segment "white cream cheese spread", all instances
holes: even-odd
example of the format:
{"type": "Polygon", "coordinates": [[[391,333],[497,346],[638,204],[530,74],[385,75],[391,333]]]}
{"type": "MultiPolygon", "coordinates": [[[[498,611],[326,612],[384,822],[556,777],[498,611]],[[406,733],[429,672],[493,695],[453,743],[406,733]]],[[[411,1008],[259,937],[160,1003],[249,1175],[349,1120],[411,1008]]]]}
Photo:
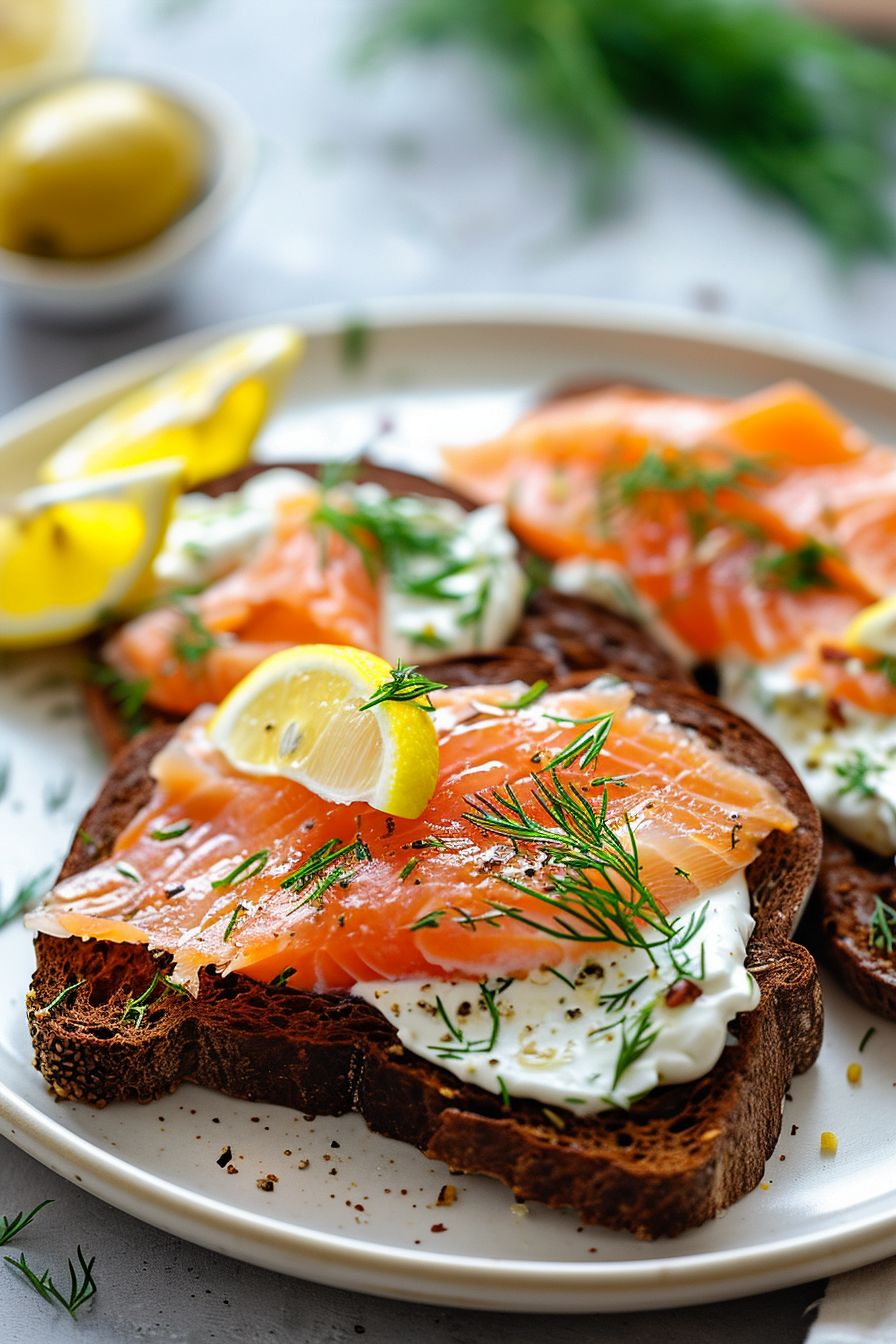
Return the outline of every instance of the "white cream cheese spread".
{"type": "MultiPolygon", "coordinates": [[[[435,546],[406,547],[400,572],[384,568],[380,580],[380,651],[387,660],[419,663],[503,645],[519,621],[525,600],[526,580],[517,558],[517,542],[507,527],[503,506],[489,505],[468,512],[452,500],[419,496],[392,497],[376,483],[340,484],[334,503],[349,510],[355,501],[373,514],[386,508],[407,534],[436,540],[435,546]]],[[[161,550],[153,566],[159,592],[204,587],[248,560],[273,527],[280,500],[307,494],[319,495],[321,486],[307,474],[288,468],[274,468],[249,479],[238,491],[214,498],[195,492],[179,498],[161,550]]]]}
{"type": "Polygon", "coordinates": [[[819,685],[797,681],[790,673],[788,660],[760,666],[728,659],[720,665],[722,700],[768,735],[790,761],[822,816],[847,836],[883,855],[896,853],[896,718],[863,710],[842,699],[838,701],[836,715],[832,713],[825,690],[819,685]]]}
{"type": "Polygon", "coordinates": [[[613,945],[557,967],[529,973],[524,979],[375,981],[356,984],[352,992],[378,1008],[394,1025],[404,1046],[416,1054],[437,1063],[462,1080],[500,1095],[528,1098],[586,1116],[614,1106],[626,1107],[657,1085],[694,1080],[712,1069],[726,1045],[728,1024],[736,1013],[756,1008],[760,998],[757,982],[745,967],[746,945],[754,924],[743,873],[677,910],[673,921],[679,936],[649,951],[613,945]]]}

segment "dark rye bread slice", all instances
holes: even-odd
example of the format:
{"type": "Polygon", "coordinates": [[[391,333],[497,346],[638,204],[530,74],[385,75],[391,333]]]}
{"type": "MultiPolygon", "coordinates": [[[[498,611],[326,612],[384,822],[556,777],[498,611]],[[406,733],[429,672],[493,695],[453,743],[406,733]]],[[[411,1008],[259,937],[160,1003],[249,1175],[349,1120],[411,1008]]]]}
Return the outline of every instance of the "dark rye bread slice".
{"type": "Polygon", "coordinates": [[[896,952],[877,948],[870,942],[877,897],[892,908],[896,908],[896,870],[893,859],[876,854],[844,838],[830,827],[825,827],[822,861],[816,886],[809,937],[849,993],[869,1010],[896,1022],[896,952]]]}
{"type": "MultiPolygon", "coordinates": [[[[515,649],[532,650],[528,668],[514,674],[530,681],[555,678],[582,669],[609,669],[624,674],[635,673],[692,685],[688,671],[636,624],[591,601],[542,588],[531,595],[520,624],[507,647],[473,655],[466,660],[471,667],[500,662],[512,655],[521,667],[515,649]]],[[[437,482],[362,460],[357,465],[355,481],[377,483],[394,495],[412,494],[451,499],[467,510],[476,507],[461,494],[437,482]]],[[[128,740],[128,731],[116,705],[103,686],[88,680],[83,687],[91,722],[110,756],[114,756],[128,740]]],[[[319,477],[323,467],[318,463],[299,462],[291,463],[254,463],[202,484],[201,491],[215,497],[237,490],[249,479],[276,466],[288,466],[319,477]]],[[[147,716],[152,725],[174,724],[178,717],[152,709],[147,716]]],[[[445,680],[439,670],[449,663],[456,666],[456,660],[450,659],[426,665],[427,673],[435,680],[445,680]]],[[[473,676],[471,684],[484,678],[473,676]]]]}
{"type": "MultiPolygon", "coordinates": [[[[150,1008],[141,1027],[121,1021],[128,999],[143,992],[166,962],[139,946],[37,936],[37,968],[26,1003],[37,1065],[58,1095],[101,1105],[112,1099],[153,1100],[187,1079],[234,1096],[332,1115],[358,1110],[373,1131],[408,1142],[457,1171],[488,1174],[511,1186],[518,1199],[536,1199],[551,1207],[572,1206],[583,1221],[652,1238],[676,1235],[711,1218],[758,1184],[779,1132],[788,1079],[812,1065],[822,1042],[822,1005],[815,964],[808,950],[789,941],[791,928],[817,869],[821,837],[817,815],[787,762],[763,736],[716,702],[694,690],[633,677],[638,701],[695,730],[732,760],[775,783],[800,822],[791,836],[773,831],[747,872],[757,920],[747,959],[763,990],[760,1005],[731,1024],[734,1041],[707,1075],[691,1083],[659,1088],[625,1112],[614,1109],[586,1119],[520,1099],[505,1108],[499,1098],[404,1050],[392,1025],[376,1009],[348,995],[307,993],[266,987],[238,973],[225,978],[204,969],[197,1000],[172,993],[150,1008]],[[83,980],[54,1007],[48,1008],[63,991],[83,980]]],[[[88,812],[61,873],[81,871],[108,854],[118,834],[150,796],[149,762],[172,730],[156,729],[135,739],[120,755],[95,806],[88,812]]],[[[513,674],[509,663],[491,671],[497,681],[513,674]]],[[[471,667],[462,664],[455,679],[465,682],[471,667]]],[[[591,674],[581,674],[563,684],[582,684],[591,674]]]]}

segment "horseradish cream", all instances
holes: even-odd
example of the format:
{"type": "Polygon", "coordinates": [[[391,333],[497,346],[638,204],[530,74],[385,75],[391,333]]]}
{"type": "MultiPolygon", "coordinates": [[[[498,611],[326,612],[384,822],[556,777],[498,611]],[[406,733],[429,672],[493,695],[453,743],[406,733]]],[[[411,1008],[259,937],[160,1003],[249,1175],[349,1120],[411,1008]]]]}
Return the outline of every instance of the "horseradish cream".
{"type": "Polygon", "coordinates": [[[393,1023],[405,1048],[442,1066],[459,1079],[497,1094],[530,1099],[582,1115],[629,1104],[658,1085],[690,1081],[709,1072],[726,1046],[728,1024],[736,1013],[756,1008],[760,996],[757,983],[745,967],[746,945],[754,925],[744,874],[675,911],[676,938],[653,948],[653,959],[645,949],[613,946],[519,978],[443,981],[437,979],[356,983],[352,992],[379,1009],[393,1023]]]}
{"type": "Polygon", "coordinates": [[[797,681],[790,673],[788,660],[766,665],[754,665],[727,659],[720,666],[722,700],[766,733],[788,758],[822,816],[850,838],[883,855],[896,854],[896,718],[861,709],[840,698],[834,718],[823,686],[797,681]]]}

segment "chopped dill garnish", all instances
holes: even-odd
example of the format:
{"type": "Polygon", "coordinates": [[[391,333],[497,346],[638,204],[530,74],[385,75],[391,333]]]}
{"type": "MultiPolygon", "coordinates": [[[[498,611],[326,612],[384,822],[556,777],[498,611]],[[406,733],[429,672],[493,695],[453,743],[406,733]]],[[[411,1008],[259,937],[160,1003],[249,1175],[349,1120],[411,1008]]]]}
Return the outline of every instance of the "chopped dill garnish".
{"type": "Polygon", "coordinates": [[[415,857],[408,861],[401,870],[399,874],[399,880],[404,880],[409,876],[421,861],[419,857],[415,857]]]}
{"type": "Polygon", "coordinates": [[[634,829],[626,819],[625,831],[628,848],[608,823],[606,788],[596,810],[575,785],[563,785],[551,769],[549,783],[540,775],[532,776],[535,791],[534,800],[552,824],[548,827],[527,813],[510,785],[477,795],[474,809],[463,816],[486,833],[498,834],[517,844],[535,845],[548,851],[553,863],[566,870],[552,877],[552,892],[539,890],[503,874],[499,880],[549,907],[555,923],[547,925],[525,914],[521,909],[488,899],[487,904],[503,915],[562,940],[578,942],[611,942],[644,949],[653,960],[652,946],[672,940],[678,931],[640,878],[640,863],[634,829]]]}
{"type": "Polygon", "coordinates": [[[191,829],[192,823],[185,820],[165,829],[161,829],[150,832],[150,838],[159,841],[166,841],[177,838],[183,835],[191,829]]]}
{"type": "Polygon", "coordinates": [[[869,944],[878,950],[891,954],[896,946],[896,909],[882,900],[879,896],[875,896],[875,907],[870,924],[869,935],[869,944]]]}
{"type": "Polygon", "coordinates": [[[87,1263],[81,1248],[78,1244],[77,1255],[82,1277],[80,1282],[75,1267],[69,1258],[70,1288],[68,1299],[54,1285],[48,1268],[39,1277],[27,1264],[23,1253],[18,1261],[8,1256],[4,1257],[7,1263],[21,1272],[34,1289],[47,1301],[57,1303],[64,1307],[73,1319],[77,1320],[76,1312],[96,1293],[96,1285],[93,1276],[94,1256],[87,1263]]]}
{"type": "Polygon", "coordinates": [[[348,321],[342,329],[341,336],[342,364],[347,371],[359,371],[367,361],[371,344],[372,330],[368,323],[359,316],[348,321]]]}
{"type": "Polygon", "coordinates": [[[883,772],[885,768],[883,764],[872,761],[862,749],[857,748],[844,760],[833,764],[834,772],[844,781],[837,791],[838,797],[853,793],[861,798],[868,799],[878,797],[878,791],[869,781],[869,777],[883,772]]]}
{"type": "Polygon", "coordinates": [[[447,911],[439,909],[427,913],[419,918],[407,928],[411,931],[419,931],[425,929],[438,929],[442,918],[446,917],[447,911]]]}
{"type": "Polygon", "coordinates": [[[859,1053],[863,1052],[868,1042],[873,1035],[876,1034],[876,1027],[872,1026],[867,1029],[867,1030],[863,1036],[858,1048],[859,1053]]]}
{"type": "Polygon", "coordinates": [[[650,1031],[653,1002],[643,1007],[635,1017],[631,1036],[628,1032],[628,1023],[623,1021],[621,1028],[621,1044],[616,1064],[612,1086],[614,1090],[625,1073],[649,1047],[659,1034],[659,1026],[650,1031]]]}
{"type": "Polygon", "coordinates": [[[498,703],[497,707],[506,710],[519,710],[527,707],[539,699],[548,689],[547,681],[537,680],[530,688],[515,701],[498,703]]]}
{"type": "Polygon", "coordinates": [[[83,979],[73,983],[62,990],[47,1004],[39,1010],[39,1015],[44,1016],[48,1014],[68,997],[68,996],[87,982],[83,979]]]}
{"type": "Polygon", "coordinates": [[[99,848],[99,843],[84,829],[79,827],[77,831],[77,836],[89,847],[95,849],[99,848]]]}
{"type": "Polygon", "coordinates": [[[597,758],[606,743],[613,725],[613,712],[590,719],[578,720],[550,715],[545,716],[562,725],[575,725],[586,724],[591,725],[564,748],[553,756],[549,764],[542,767],[539,773],[561,767],[573,767],[578,757],[578,768],[584,770],[597,758]]]}
{"type": "Polygon", "coordinates": [[[184,619],[186,628],[176,633],[173,637],[171,643],[172,652],[180,662],[189,666],[194,666],[205,658],[219,643],[218,639],[204,624],[198,612],[181,600],[175,600],[175,606],[184,619]]]}
{"type": "Polygon", "coordinates": [[[482,981],[479,985],[480,992],[490,1017],[491,1029],[489,1037],[469,1041],[465,1040],[463,1030],[452,1022],[440,997],[436,996],[436,1008],[456,1045],[445,1042],[429,1047],[439,1059],[456,1060],[472,1053],[491,1053],[496,1043],[500,1026],[500,1019],[495,1001],[500,990],[490,991],[486,982],[482,981]]]}
{"type": "Polygon", "coordinates": [[[697,542],[705,536],[714,520],[720,516],[717,495],[723,489],[743,494],[747,492],[748,483],[767,474],[766,469],[755,460],[737,455],[719,454],[719,465],[708,466],[692,453],[670,449],[661,451],[650,448],[635,465],[622,469],[610,468],[602,475],[598,509],[599,519],[605,529],[616,510],[630,506],[647,494],[660,496],[677,495],[682,500],[693,539],[697,542]]]}
{"type": "Polygon", "coordinates": [[[25,914],[35,900],[42,894],[45,884],[51,873],[52,868],[47,868],[22,884],[9,904],[0,910],[0,929],[4,928],[9,923],[25,914]]]}
{"type": "Polygon", "coordinates": [[[115,864],[115,868],[117,872],[131,882],[138,883],[142,882],[142,877],[135,867],[125,862],[120,862],[115,864]]]}
{"type": "Polygon", "coordinates": [[[428,698],[432,692],[446,689],[446,684],[433,681],[419,672],[416,665],[405,666],[400,658],[395,668],[391,669],[388,679],[380,685],[369,699],[359,707],[359,712],[389,701],[396,702],[419,702],[419,707],[429,712],[433,712],[434,708],[428,698]],[[427,698],[421,702],[421,697],[427,698]]]}
{"type": "Polygon", "coordinates": [[[648,977],[646,975],[621,991],[600,996],[598,1002],[599,1006],[607,1009],[613,1014],[624,1011],[633,995],[646,981],[648,977]]]}
{"type": "Polygon", "coordinates": [[[505,1081],[501,1075],[496,1075],[496,1080],[499,1085],[502,1104],[505,1108],[510,1108],[511,1104],[510,1095],[505,1081]]]}
{"type": "Polygon", "coordinates": [[[269,988],[281,988],[286,987],[288,981],[296,972],[296,968],[291,966],[287,966],[269,984],[269,988]]]}
{"type": "Polygon", "coordinates": [[[280,883],[281,889],[302,891],[319,875],[342,857],[353,856],[359,863],[370,859],[370,852],[362,839],[358,838],[343,847],[340,839],[331,839],[316,850],[291,874],[280,883]]]}
{"type": "Polygon", "coordinates": [[[798,594],[814,589],[831,589],[836,585],[823,566],[833,552],[814,538],[809,538],[799,546],[789,549],[779,547],[771,548],[754,559],[754,573],[762,586],[771,589],[784,590],[798,594]]]}
{"type": "Polygon", "coordinates": [[[149,726],[149,721],[143,710],[144,701],[151,684],[150,678],[146,677],[130,681],[122,677],[112,668],[100,663],[89,663],[85,670],[86,678],[104,689],[117,710],[127,735],[131,737],[149,726]]]}
{"type": "Polygon", "coordinates": [[[184,987],[176,983],[157,970],[151,982],[143,992],[135,998],[129,997],[120,1018],[122,1022],[133,1022],[136,1029],[141,1029],[146,1012],[151,1008],[157,1007],[168,994],[172,992],[183,995],[187,992],[184,987]],[[153,1001],[152,997],[157,987],[161,983],[163,987],[162,992],[157,999],[153,1001]]]}
{"type": "Polygon", "coordinates": [[[247,911],[248,907],[243,902],[238,902],[231,915],[223,935],[223,941],[228,941],[232,933],[239,918],[247,911]]]}
{"type": "Polygon", "coordinates": [[[11,1220],[4,1214],[0,1220],[0,1246],[7,1244],[10,1240],[27,1226],[41,1209],[54,1201],[49,1199],[43,1201],[35,1207],[26,1215],[21,1211],[11,1220]]]}
{"type": "Polygon", "coordinates": [[[258,876],[266,865],[269,855],[269,850],[265,849],[247,857],[228,874],[222,878],[212,881],[211,886],[216,889],[222,887],[235,885],[258,876]]]}
{"type": "Polygon", "coordinates": [[[9,757],[4,757],[0,762],[0,801],[5,797],[10,783],[12,764],[9,757]]]}

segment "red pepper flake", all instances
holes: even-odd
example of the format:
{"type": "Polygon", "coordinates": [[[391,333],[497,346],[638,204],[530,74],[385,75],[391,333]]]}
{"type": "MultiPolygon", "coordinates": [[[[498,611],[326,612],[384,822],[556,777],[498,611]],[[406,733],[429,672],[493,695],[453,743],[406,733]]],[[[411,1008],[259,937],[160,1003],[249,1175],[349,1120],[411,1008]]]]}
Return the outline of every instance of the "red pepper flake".
{"type": "Polygon", "coordinates": [[[699,986],[689,979],[679,979],[670,987],[665,996],[665,1000],[669,1008],[676,1008],[694,1001],[702,995],[703,991],[699,986]]]}
{"type": "Polygon", "coordinates": [[[438,1223],[431,1226],[431,1233],[440,1233],[446,1231],[447,1229],[445,1225],[441,1223],[438,1223]]]}

